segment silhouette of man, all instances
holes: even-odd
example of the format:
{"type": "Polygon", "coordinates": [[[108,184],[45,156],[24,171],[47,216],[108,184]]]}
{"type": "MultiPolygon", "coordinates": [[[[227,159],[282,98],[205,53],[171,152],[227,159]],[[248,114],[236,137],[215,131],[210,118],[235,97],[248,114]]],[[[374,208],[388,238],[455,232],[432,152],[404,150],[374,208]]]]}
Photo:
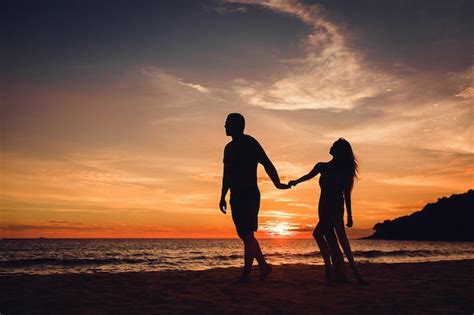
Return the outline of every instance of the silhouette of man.
{"type": "Polygon", "coordinates": [[[243,133],[245,126],[245,119],[240,113],[230,113],[227,118],[225,125],[226,135],[232,137],[232,141],[227,144],[224,151],[224,167],[221,198],[219,206],[221,211],[226,214],[227,206],[225,198],[228,190],[231,191],[230,203],[232,211],[232,218],[236,228],[238,235],[242,240],[244,244],[244,268],[242,277],[237,280],[236,283],[244,283],[249,281],[251,271],[254,258],[257,260],[260,270],[260,279],[263,280],[271,273],[272,269],[270,265],[265,260],[258,242],[254,235],[254,231],[257,231],[258,225],[258,215],[260,203],[260,193],[257,183],[257,169],[258,163],[262,164],[275,186],[280,189],[288,189],[289,186],[281,183],[276,169],[257,140],[250,136],[243,133]]]}

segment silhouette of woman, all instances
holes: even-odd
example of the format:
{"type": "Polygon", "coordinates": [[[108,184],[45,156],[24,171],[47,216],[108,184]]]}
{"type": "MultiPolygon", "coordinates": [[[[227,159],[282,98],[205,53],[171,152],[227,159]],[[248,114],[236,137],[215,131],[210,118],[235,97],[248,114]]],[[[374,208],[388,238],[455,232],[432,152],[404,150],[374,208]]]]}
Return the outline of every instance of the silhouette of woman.
{"type": "Polygon", "coordinates": [[[334,280],[339,281],[347,281],[344,268],[344,262],[334,231],[335,231],[353,272],[358,282],[362,284],[365,283],[357,269],[347,236],[345,232],[343,219],[344,209],[344,201],[347,209],[347,227],[353,227],[351,203],[351,193],[355,177],[357,179],[358,165],[349,142],[342,138],[340,138],[331,146],[330,153],[333,157],[329,162],[319,162],[315,166],[309,173],[296,180],[289,181],[289,185],[294,186],[315,177],[317,174],[321,174],[319,182],[321,190],[318,208],[319,222],[314,230],[313,235],[319,247],[324,260],[326,277],[327,284],[331,284],[334,280]]]}

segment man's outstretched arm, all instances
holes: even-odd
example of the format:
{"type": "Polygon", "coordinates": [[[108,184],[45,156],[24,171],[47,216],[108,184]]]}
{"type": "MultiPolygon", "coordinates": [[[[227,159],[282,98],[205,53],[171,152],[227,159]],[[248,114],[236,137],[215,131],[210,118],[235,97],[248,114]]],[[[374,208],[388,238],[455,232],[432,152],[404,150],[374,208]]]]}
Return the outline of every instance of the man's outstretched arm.
{"type": "Polygon", "coordinates": [[[228,191],[230,187],[229,181],[228,170],[226,165],[224,162],[224,169],[223,174],[222,185],[221,196],[219,206],[221,212],[225,214],[226,214],[227,206],[225,198],[228,191]]]}
{"type": "Polygon", "coordinates": [[[267,157],[265,153],[264,156],[262,160],[260,161],[261,163],[264,167],[266,172],[272,181],[276,188],[281,189],[288,189],[289,187],[288,185],[284,184],[281,183],[278,173],[276,169],[273,164],[268,157],[267,157]]]}

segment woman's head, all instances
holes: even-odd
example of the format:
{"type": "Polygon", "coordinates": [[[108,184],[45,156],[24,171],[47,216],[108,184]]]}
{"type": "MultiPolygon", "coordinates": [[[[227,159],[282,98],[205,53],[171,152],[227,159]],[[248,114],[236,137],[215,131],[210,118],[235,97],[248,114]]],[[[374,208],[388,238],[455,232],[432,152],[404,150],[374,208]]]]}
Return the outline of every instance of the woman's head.
{"type": "Polygon", "coordinates": [[[343,138],[340,138],[334,142],[330,150],[330,154],[334,156],[334,158],[350,159],[354,158],[354,155],[351,146],[348,141],[343,138]]]}
{"type": "Polygon", "coordinates": [[[355,157],[351,146],[349,142],[343,138],[339,138],[338,140],[334,142],[330,150],[330,154],[333,156],[334,160],[338,165],[338,167],[342,169],[347,178],[345,187],[352,190],[354,179],[357,178],[358,166],[357,161],[355,157]]]}

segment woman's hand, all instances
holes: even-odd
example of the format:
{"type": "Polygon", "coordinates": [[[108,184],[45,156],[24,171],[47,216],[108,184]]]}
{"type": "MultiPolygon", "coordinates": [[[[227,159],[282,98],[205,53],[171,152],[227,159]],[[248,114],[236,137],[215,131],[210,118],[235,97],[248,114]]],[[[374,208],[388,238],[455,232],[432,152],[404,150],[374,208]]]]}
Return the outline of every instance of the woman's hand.
{"type": "Polygon", "coordinates": [[[299,183],[295,180],[290,180],[288,184],[288,186],[293,187],[291,186],[295,186],[299,183]]]}
{"type": "Polygon", "coordinates": [[[348,216],[347,219],[347,224],[346,226],[350,228],[354,225],[353,224],[352,216],[348,216]]]}
{"type": "Polygon", "coordinates": [[[277,183],[276,186],[278,189],[288,189],[291,187],[287,184],[284,184],[280,182],[281,183],[277,183]]]}

